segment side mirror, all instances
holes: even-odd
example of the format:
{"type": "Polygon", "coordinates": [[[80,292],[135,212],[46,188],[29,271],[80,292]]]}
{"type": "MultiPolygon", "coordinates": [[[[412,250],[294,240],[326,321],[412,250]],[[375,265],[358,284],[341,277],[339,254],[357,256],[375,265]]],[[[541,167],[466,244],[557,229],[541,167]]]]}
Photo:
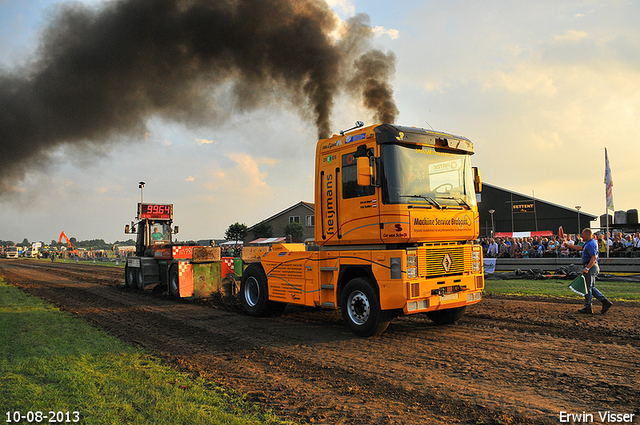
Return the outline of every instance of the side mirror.
{"type": "Polygon", "coordinates": [[[479,169],[477,167],[473,167],[474,179],[474,188],[476,193],[481,193],[482,191],[482,183],[479,169]]]}
{"type": "Polygon", "coordinates": [[[179,226],[174,226],[174,228],[173,233],[175,234],[179,233],[179,226]]]}
{"type": "Polygon", "coordinates": [[[130,227],[129,225],[125,225],[125,229],[124,233],[126,234],[130,233],[130,227]]]}
{"type": "Polygon", "coordinates": [[[369,157],[357,157],[357,182],[359,186],[371,186],[371,181],[373,174],[373,170],[371,166],[369,157]]]}

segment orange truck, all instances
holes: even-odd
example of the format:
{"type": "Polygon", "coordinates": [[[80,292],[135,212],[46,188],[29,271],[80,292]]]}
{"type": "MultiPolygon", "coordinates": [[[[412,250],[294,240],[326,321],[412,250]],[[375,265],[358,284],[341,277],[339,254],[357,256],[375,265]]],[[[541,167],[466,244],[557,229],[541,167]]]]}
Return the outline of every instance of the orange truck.
{"type": "Polygon", "coordinates": [[[404,314],[424,313],[437,324],[453,323],[462,316],[466,307],[481,301],[484,284],[482,249],[475,241],[480,233],[476,194],[482,190],[479,171],[471,166],[470,157],[474,152],[473,144],[467,138],[419,128],[384,124],[365,127],[359,121],[354,128],[318,142],[316,151],[315,212],[315,250],[301,244],[281,243],[244,269],[241,280],[240,297],[245,312],[250,315],[263,316],[282,311],[287,304],[292,304],[341,310],[346,326],[357,335],[367,337],[383,333],[392,318],[404,314]]]}

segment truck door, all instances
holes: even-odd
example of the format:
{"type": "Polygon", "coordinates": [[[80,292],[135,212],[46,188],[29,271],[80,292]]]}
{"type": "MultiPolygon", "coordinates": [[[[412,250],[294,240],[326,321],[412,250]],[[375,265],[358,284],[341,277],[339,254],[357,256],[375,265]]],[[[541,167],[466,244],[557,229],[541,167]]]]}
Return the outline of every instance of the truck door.
{"type": "Polygon", "coordinates": [[[137,256],[144,256],[144,252],[146,248],[147,242],[146,233],[147,235],[147,220],[142,220],[138,222],[137,227],[136,253],[137,256]]]}
{"type": "Polygon", "coordinates": [[[358,186],[356,156],[373,156],[373,148],[358,147],[357,154],[355,145],[351,151],[344,151],[340,159],[341,170],[340,174],[338,204],[338,236],[341,245],[364,244],[374,244],[381,243],[379,225],[380,221],[379,192],[374,186],[358,186]]]}
{"type": "Polygon", "coordinates": [[[320,211],[316,215],[316,242],[321,245],[326,244],[334,245],[339,243],[337,228],[337,183],[340,172],[340,168],[338,164],[336,155],[330,154],[318,159],[317,165],[318,175],[316,179],[316,208],[320,211]]]}

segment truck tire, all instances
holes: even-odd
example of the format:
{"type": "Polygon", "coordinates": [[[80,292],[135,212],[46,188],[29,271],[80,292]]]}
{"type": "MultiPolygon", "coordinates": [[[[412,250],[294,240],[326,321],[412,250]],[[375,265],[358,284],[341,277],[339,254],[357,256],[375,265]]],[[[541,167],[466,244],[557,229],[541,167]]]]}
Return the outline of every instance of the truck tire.
{"type": "Polygon", "coordinates": [[[379,335],[388,327],[391,319],[391,311],[381,310],[379,300],[375,290],[368,279],[361,278],[355,278],[347,283],[342,293],[341,300],[341,308],[343,319],[347,327],[355,334],[362,337],[367,337],[379,335]]]}
{"type": "Polygon", "coordinates": [[[466,309],[466,306],[456,308],[427,312],[426,316],[438,325],[442,325],[453,324],[463,316],[466,309]]]}
{"type": "Polygon", "coordinates": [[[268,295],[268,288],[267,277],[262,266],[258,263],[253,263],[246,268],[242,275],[240,291],[240,296],[243,309],[248,315],[255,316],[266,316],[270,314],[268,295]]]}
{"type": "Polygon", "coordinates": [[[136,273],[137,269],[130,267],[127,265],[125,265],[125,281],[126,287],[133,290],[137,290],[138,289],[136,281],[136,273]]]}
{"type": "Polygon", "coordinates": [[[142,265],[141,263],[141,267],[136,269],[136,280],[137,286],[140,291],[144,291],[145,287],[144,278],[144,274],[142,265]]]}
{"type": "Polygon", "coordinates": [[[169,276],[169,283],[168,281],[170,295],[178,298],[180,297],[179,288],[179,281],[178,266],[174,264],[170,269],[169,276]]]}

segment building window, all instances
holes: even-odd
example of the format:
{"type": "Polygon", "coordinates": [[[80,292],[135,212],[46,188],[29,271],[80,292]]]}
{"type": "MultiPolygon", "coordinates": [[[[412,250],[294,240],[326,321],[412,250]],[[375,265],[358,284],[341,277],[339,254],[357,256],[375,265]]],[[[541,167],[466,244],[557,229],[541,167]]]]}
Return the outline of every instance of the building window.
{"type": "Polygon", "coordinates": [[[300,216],[289,216],[289,223],[300,223],[300,216]]]}
{"type": "Polygon", "coordinates": [[[313,215],[307,215],[306,218],[306,226],[309,227],[313,227],[315,223],[315,216],[313,215]]]}

